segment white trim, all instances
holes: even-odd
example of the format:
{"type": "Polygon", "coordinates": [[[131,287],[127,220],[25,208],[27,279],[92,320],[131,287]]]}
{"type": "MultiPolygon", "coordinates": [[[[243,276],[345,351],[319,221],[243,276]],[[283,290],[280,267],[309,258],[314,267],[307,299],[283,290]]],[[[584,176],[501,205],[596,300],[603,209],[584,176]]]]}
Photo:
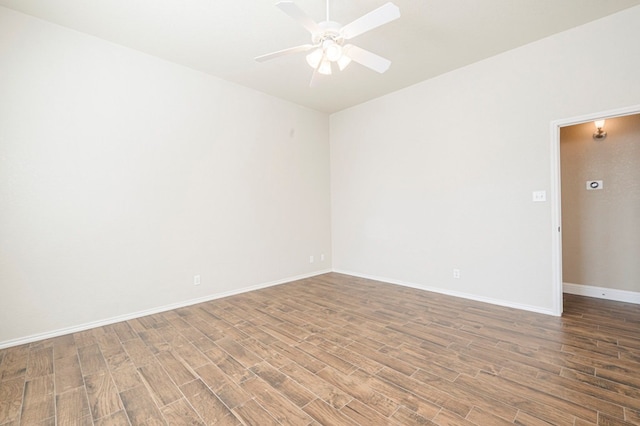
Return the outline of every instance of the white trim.
{"type": "Polygon", "coordinates": [[[600,287],[580,284],[568,283],[563,283],[563,288],[565,293],[603,299],[636,304],[640,304],[640,292],[636,292],[623,290],[600,287]]]}
{"type": "Polygon", "coordinates": [[[334,270],[334,272],[388,283],[421,290],[477,301],[485,303],[543,314],[557,316],[552,310],[542,308],[535,306],[516,303],[499,299],[490,298],[462,292],[453,291],[441,288],[422,285],[404,281],[358,273],[356,272],[340,270],[334,270]]]}
{"type": "Polygon", "coordinates": [[[330,269],[286,278],[279,280],[259,284],[239,289],[210,295],[199,298],[162,306],[132,313],[109,318],[60,329],[9,340],[0,342],[0,349],[29,343],[40,340],[52,338],[93,328],[112,324],[137,318],[201,303],[238,294],[261,289],[315,276],[331,272],[330,269]]]}
{"type": "Polygon", "coordinates": [[[562,253],[561,186],[560,175],[561,171],[560,160],[560,128],[563,127],[593,121],[597,119],[606,119],[636,114],[640,113],[640,104],[621,108],[599,112],[592,113],[580,116],[557,120],[550,122],[551,142],[551,192],[550,196],[552,213],[552,245],[551,249],[552,257],[552,270],[553,306],[554,315],[558,316],[562,314],[562,294],[563,290],[562,273],[562,253]]]}
{"type": "Polygon", "coordinates": [[[562,263],[561,202],[561,196],[560,173],[561,169],[560,160],[560,126],[556,123],[552,121],[551,126],[551,192],[550,196],[552,219],[552,242],[551,253],[552,257],[551,261],[552,271],[552,303],[554,315],[559,316],[563,313],[562,263]]]}

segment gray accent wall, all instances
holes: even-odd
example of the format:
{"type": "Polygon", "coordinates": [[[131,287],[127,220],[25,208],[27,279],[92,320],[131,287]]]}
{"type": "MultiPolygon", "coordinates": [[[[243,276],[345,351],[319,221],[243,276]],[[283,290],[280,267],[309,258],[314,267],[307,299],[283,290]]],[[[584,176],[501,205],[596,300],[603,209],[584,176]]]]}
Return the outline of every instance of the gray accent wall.
{"type": "Polygon", "coordinates": [[[606,120],[604,128],[608,136],[603,140],[594,140],[592,136],[595,130],[592,122],[561,128],[562,235],[563,241],[563,282],[630,291],[640,292],[640,114],[606,120]],[[586,181],[602,181],[601,189],[586,190],[586,181]]]}

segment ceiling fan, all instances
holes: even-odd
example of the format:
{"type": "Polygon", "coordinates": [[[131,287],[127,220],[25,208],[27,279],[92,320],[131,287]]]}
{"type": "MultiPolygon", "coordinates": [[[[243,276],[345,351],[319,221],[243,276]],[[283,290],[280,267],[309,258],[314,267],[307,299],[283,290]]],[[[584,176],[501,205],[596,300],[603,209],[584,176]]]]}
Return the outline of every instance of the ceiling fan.
{"type": "Polygon", "coordinates": [[[285,49],[256,57],[256,61],[261,62],[296,53],[311,51],[306,57],[307,62],[314,70],[310,84],[311,88],[316,85],[318,80],[318,74],[331,75],[334,64],[342,71],[353,61],[380,73],[384,73],[392,63],[387,59],[352,44],[345,44],[346,41],[373,29],[390,22],[400,17],[399,8],[394,4],[389,2],[344,26],[336,22],[330,20],[329,9],[329,0],[326,1],[326,20],[318,23],[312,19],[292,1],[280,1],[275,6],[295,20],[312,34],[311,43],[285,49]]]}

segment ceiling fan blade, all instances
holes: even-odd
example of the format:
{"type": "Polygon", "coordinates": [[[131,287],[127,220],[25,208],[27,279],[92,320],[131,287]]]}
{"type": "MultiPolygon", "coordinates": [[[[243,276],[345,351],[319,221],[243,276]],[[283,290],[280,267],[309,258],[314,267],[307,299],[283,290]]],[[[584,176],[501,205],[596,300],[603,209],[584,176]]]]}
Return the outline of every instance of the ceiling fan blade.
{"type": "Polygon", "coordinates": [[[310,82],[309,87],[312,88],[318,86],[320,80],[320,76],[321,74],[319,73],[317,68],[315,69],[314,69],[310,82]]]}
{"type": "Polygon", "coordinates": [[[310,44],[306,44],[281,50],[256,57],[254,58],[258,62],[262,62],[266,61],[291,54],[295,53],[304,52],[310,50],[316,46],[310,44]]]}
{"type": "Polygon", "coordinates": [[[384,73],[389,68],[391,61],[359,47],[350,44],[344,46],[343,49],[344,54],[354,61],[379,73],[384,73]]]}
{"type": "Polygon", "coordinates": [[[291,17],[299,23],[311,33],[313,34],[321,31],[321,29],[316,22],[312,19],[292,1],[281,1],[276,4],[278,8],[291,17]]]}
{"type": "Polygon", "coordinates": [[[378,27],[394,20],[400,17],[400,9],[394,4],[390,2],[366,14],[352,22],[344,26],[340,31],[345,39],[350,39],[370,30],[378,27]]]}

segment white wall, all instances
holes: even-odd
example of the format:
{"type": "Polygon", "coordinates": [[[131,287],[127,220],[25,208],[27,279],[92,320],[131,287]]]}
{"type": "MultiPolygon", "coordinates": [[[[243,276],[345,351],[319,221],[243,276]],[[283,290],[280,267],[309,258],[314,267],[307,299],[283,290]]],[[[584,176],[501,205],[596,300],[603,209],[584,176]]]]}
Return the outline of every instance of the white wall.
{"type": "Polygon", "coordinates": [[[551,190],[550,123],[555,120],[637,104],[640,97],[640,43],[640,6],[528,45],[335,114],[330,118],[333,264],[335,270],[546,312],[553,312],[552,255],[552,203],[532,203],[532,190],[551,190]],[[461,269],[461,279],[452,279],[452,268],[461,269]]]}
{"type": "Polygon", "coordinates": [[[498,56],[331,116],[331,201],[329,194],[329,120],[326,116],[179,66],[78,33],[0,7],[0,346],[76,326],[316,273],[330,268],[333,242],[333,269],[543,311],[551,311],[551,204],[531,202],[531,190],[550,190],[550,121],[635,104],[640,97],[639,7],[498,56]],[[309,255],[327,255],[326,263],[309,264],[309,255]],[[461,268],[461,280],[452,279],[451,269],[461,268]],[[194,274],[202,275],[202,285],[192,286],[194,274]]]}
{"type": "Polygon", "coordinates": [[[223,81],[195,71],[0,7],[0,346],[36,335],[200,298],[227,293],[331,269],[328,116],[223,81]],[[309,255],[326,254],[326,261],[309,264],[309,255]],[[195,274],[201,274],[201,286],[192,285],[195,274]]]}

